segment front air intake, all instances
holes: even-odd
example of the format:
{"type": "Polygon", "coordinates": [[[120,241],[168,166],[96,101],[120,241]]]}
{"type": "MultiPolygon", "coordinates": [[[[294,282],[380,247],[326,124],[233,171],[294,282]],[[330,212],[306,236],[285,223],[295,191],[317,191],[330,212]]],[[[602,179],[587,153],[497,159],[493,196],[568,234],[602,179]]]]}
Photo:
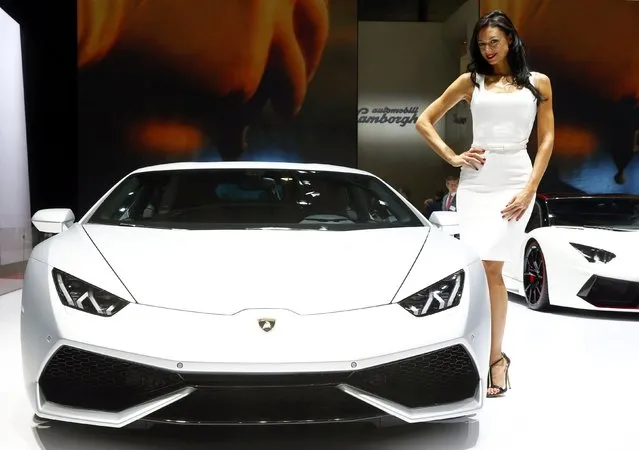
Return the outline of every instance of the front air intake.
{"type": "Polygon", "coordinates": [[[427,407],[461,401],[473,397],[479,382],[479,374],[473,361],[466,349],[461,344],[372,368],[354,372],[347,381],[348,384],[373,394],[400,404],[407,407],[427,407]]]}
{"type": "Polygon", "coordinates": [[[176,374],[151,367],[65,346],[60,348],[53,356],[47,365],[39,381],[40,387],[47,401],[66,406],[111,412],[118,412],[178,389],[182,382],[181,378],[176,374]]]}

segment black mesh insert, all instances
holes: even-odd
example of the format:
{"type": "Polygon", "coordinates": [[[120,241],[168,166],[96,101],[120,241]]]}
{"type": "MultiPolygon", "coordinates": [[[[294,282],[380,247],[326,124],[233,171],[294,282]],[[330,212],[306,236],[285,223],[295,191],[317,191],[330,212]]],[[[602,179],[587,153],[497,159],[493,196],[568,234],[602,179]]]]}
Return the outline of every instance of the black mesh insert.
{"type": "Polygon", "coordinates": [[[479,381],[479,374],[470,356],[463,346],[457,345],[436,351],[364,370],[353,373],[347,382],[353,386],[408,407],[423,407],[449,403],[467,399],[473,397],[479,381]]]}
{"type": "Polygon", "coordinates": [[[187,385],[197,387],[222,388],[220,387],[237,388],[264,387],[291,387],[314,386],[335,386],[346,381],[351,373],[348,372],[304,372],[300,373],[259,373],[255,374],[239,373],[222,374],[218,373],[182,373],[181,375],[187,385]]]}
{"type": "Polygon", "coordinates": [[[607,308],[627,308],[634,309],[639,308],[639,282],[633,282],[603,277],[594,275],[586,282],[577,295],[589,303],[596,307],[607,308]]]}
{"type": "Polygon", "coordinates": [[[184,421],[192,423],[212,423],[216,424],[235,423],[255,424],[264,421],[271,423],[310,421],[330,421],[341,420],[346,421],[370,419],[387,415],[378,409],[356,399],[333,386],[308,386],[306,387],[289,387],[202,389],[145,418],[154,421],[184,421]]]}
{"type": "Polygon", "coordinates": [[[114,412],[120,411],[152,399],[158,396],[175,390],[180,387],[182,380],[178,375],[170,372],[70,347],[61,347],[50,360],[40,379],[40,386],[47,400],[61,405],[114,412]]]}

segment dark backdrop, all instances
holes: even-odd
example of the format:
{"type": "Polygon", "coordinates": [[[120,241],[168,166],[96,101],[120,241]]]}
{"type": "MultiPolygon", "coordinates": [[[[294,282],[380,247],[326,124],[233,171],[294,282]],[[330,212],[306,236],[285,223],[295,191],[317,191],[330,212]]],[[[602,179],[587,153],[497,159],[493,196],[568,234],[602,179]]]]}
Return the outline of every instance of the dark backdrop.
{"type": "Polygon", "coordinates": [[[356,167],[357,131],[355,120],[357,104],[357,2],[353,0],[260,0],[253,2],[230,0],[155,0],[151,2],[78,0],[78,112],[80,209],[85,211],[118,179],[137,167],[169,162],[193,161],[252,160],[331,163],[356,167]]]}
{"type": "MultiPolygon", "coordinates": [[[[637,54],[633,47],[638,38],[636,29],[638,2],[608,2],[604,0],[572,2],[481,0],[482,11],[501,7],[513,16],[526,40],[536,69],[547,72],[554,81],[557,122],[557,146],[544,184],[546,189],[563,191],[567,187],[594,192],[638,192],[639,142],[631,142],[638,134],[637,110],[637,54]],[[603,28],[609,38],[599,39],[600,33],[590,33],[603,28]]],[[[70,207],[80,213],[80,190],[93,189],[84,196],[86,202],[93,201],[105,187],[91,181],[103,172],[87,173],[87,184],[79,186],[77,22],[75,1],[0,0],[0,6],[21,24],[32,211],[47,207],[70,207]]],[[[329,162],[340,162],[349,155],[334,150],[332,135],[337,134],[340,143],[353,146],[350,163],[355,164],[356,116],[356,75],[354,2],[348,1],[343,14],[332,10],[331,20],[339,26],[330,31],[322,62],[307,91],[304,106],[293,121],[267,113],[254,122],[253,133],[247,134],[248,142],[276,142],[274,154],[289,157],[306,142],[318,142],[313,152],[297,157],[301,159],[325,158],[329,162]],[[323,119],[332,119],[319,130],[313,130],[314,122],[322,123],[323,119]],[[352,110],[348,106],[350,97],[353,104],[352,110]]],[[[85,74],[88,81],[106,77],[110,71],[95,67],[85,74]]],[[[118,167],[102,180],[105,185],[113,182],[126,171],[124,167],[118,167]]],[[[216,158],[213,146],[207,143],[197,157],[216,158]]],[[[148,162],[145,158],[129,161],[131,165],[148,162]]],[[[251,147],[264,149],[264,143],[251,147]]],[[[188,133],[181,140],[188,143],[188,133]]]]}
{"type": "MultiPolygon", "coordinates": [[[[528,48],[533,69],[547,74],[551,79],[553,86],[556,135],[554,152],[546,175],[541,186],[545,190],[565,190],[566,186],[589,193],[620,193],[639,194],[639,50],[639,1],[587,0],[481,0],[481,14],[496,9],[504,10],[515,23],[528,48]]],[[[533,133],[530,147],[534,154],[536,137],[533,133]]]]}
{"type": "Polygon", "coordinates": [[[253,10],[246,10],[247,3],[230,0],[213,2],[201,0],[139,2],[135,0],[71,0],[44,2],[37,0],[0,0],[0,6],[21,24],[32,211],[49,207],[71,207],[78,217],[123,175],[141,166],[174,161],[277,160],[357,165],[357,57],[357,0],[300,0],[295,9],[286,10],[287,1],[265,0],[250,3],[253,10]],[[155,9],[129,8],[143,4],[154,5],[155,9]],[[120,19],[127,27],[117,26],[120,19]]]}

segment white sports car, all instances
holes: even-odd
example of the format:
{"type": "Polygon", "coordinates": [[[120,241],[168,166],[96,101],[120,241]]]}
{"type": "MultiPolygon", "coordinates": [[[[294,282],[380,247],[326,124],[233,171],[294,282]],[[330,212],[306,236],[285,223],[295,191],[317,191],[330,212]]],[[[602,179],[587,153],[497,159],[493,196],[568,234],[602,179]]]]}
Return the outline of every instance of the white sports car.
{"type": "MultiPolygon", "coordinates": [[[[525,297],[528,307],[535,310],[544,310],[553,305],[581,309],[595,310],[639,312],[639,196],[625,195],[539,194],[536,199],[534,209],[526,229],[526,235],[517,251],[518,258],[504,265],[504,281],[509,291],[525,297]]],[[[442,231],[449,234],[457,233],[454,213],[434,212],[430,219],[442,231]]]]}
{"type": "Polygon", "coordinates": [[[564,194],[560,195],[538,195],[531,218],[527,226],[526,237],[519,250],[519,258],[504,265],[505,284],[511,292],[524,296],[529,308],[542,311],[552,305],[579,309],[639,312],[639,196],[623,195],[598,195],[564,194]]]}
{"type": "Polygon", "coordinates": [[[239,163],[186,163],[156,166],[135,171],[119,182],[77,223],[70,209],[40,210],[32,219],[38,231],[55,234],[34,248],[26,270],[22,300],[21,335],[25,384],[36,417],[110,427],[157,423],[192,424],[274,424],[363,421],[410,423],[453,419],[477,414],[484,402],[490,343],[490,320],[488,291],[481,262],[455,239],[433,229],[420,213],[379,178],[359,170],[318,164],[239,163]]]}

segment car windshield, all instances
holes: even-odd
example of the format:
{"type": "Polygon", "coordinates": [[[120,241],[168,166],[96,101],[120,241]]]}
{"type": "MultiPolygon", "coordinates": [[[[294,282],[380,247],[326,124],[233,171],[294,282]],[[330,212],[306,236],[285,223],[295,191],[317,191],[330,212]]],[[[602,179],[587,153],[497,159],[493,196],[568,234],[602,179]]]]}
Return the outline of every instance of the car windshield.
{"type": "Polygon", "coordinates": [[[583,226],[628,229],[639,229],[639,198],[625,197],[585,197],[587,198],[556,199],[548,200],[549,216],[552,225],[583,226]]]}
{"type": "Polygon", "coordinates": [[[99,206],[91,217],[89,223],[129,226],[145,226],[159,228],[208,229],[287,228],[330,230],[352,230],[425,226],[404,202],[384,184],[372,176],[339,172],[292,170],[198,169],[134,173],[117,186],[99,206]]]}

